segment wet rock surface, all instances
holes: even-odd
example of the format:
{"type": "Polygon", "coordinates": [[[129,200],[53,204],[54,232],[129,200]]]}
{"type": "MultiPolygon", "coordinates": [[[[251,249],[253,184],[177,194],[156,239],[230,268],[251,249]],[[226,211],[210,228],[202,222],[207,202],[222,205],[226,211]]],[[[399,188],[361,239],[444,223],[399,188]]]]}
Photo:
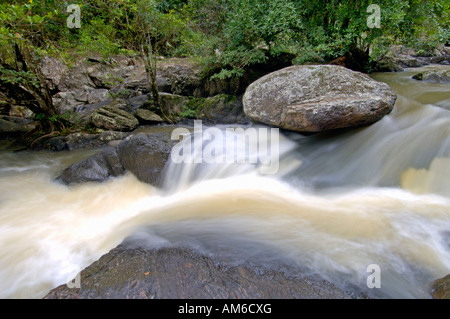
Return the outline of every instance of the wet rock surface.
{"type": "Polygon", "coordinates": [[[171,248],[149,249],[138,247],[129,247],[125,244],[120,244],[81,272],[80,284],[81,288],[70,288],[66,285],[62,285],[50,291],[44,298],[49,299],[92,299],[96,298],[105,299],[222,299],[264,299],[268,298],[279,299],[348,299],[356,297],[341,290],[329,282],[316,277],[308,276],[296,276],[280,271],[268,268],[251,266],[245,264],[233,266],[229,266],[217,257],[211,257],[189,248],[171,248]]]}
{"type": "Polygon", "coordinates": [[[120,176],[128,171],[134,174],[140,181],[156,185],[159,183],[159,177],[168,159],[173,145],[179,141],[171,140],[171,133],[174,127],[170,126],[164,126],[162,127],[152,127],[147,131],[144,129],[137,130],[120,142],[117,146],[106,148],[93,156],[79,163],[74,164],[63,171],[57,180],[67,185],[93,181],[96,182],[102,182],[112,177],[120,176]]]}

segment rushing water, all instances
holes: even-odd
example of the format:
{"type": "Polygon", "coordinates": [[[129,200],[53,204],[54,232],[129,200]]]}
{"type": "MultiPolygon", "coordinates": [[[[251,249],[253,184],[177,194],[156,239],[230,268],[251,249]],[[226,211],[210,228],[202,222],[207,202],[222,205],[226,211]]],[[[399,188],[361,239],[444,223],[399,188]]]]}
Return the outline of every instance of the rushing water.
{"type": "Polygon", "coordinates": [[[41,298],[52,288],[66,282],[91,263],[129,236],[150,247],[185,244],[206,251],[230,252],[230,262],[253,261],[275,265],[280,260],[320,275],[341,287],[359,290],[373,297],[390,298],[429,298],[430,281],[450,273],[450,85],[417,82],[410,78],[417,70],[373,76],[377,79],[389,83],[398,95],[394,111],[379,122],[369,127],[336,134],[305,136],[286,132],[280,139],[280,167],[277,175],[260,175],[254,165],[238,164],[204,165],[174,164],[166,169],[164,188],[159,189],[140,182],[131,174],[100,184],[91,183],[68,187],[54,182],[54,178],[68,165],[91,155],[96,151],[15,153],[2,152],[0,160],[0,298],[41,298]],[[379,265],[381,272],[381,288],[368,289],[366,282],[368,265],[379,265]]]}

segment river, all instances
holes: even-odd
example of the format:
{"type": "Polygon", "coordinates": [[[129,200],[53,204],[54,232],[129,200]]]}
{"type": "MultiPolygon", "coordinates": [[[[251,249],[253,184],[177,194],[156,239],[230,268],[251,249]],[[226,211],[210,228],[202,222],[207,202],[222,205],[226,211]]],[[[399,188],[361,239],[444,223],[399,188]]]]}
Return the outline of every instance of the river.
{"type": "Polygon", "coordinates": [[[77,273],[130,236],[151,247],[174,245],[187,245],[206,252],[231,249],[230,262],[251,260],[274,265],[281,261],[300,266],[307,272],[318,274],[340,287],[363,292],[374,298],[429,298],[430,282],[450,273],[450,84],[416,82],[411,77],[419,69],[411,69],[400,73],[383,73],[372,75],[375,79],[386,82],[396,91],[398,98],[392,113],[372,126],[346,132],[305,136],[284,131],[280,141],[280,165],[278,175],[260,175],[254,166],[230,165],[180,165],[169,167],[165,174],[165,187],[160,189],[140,182],[129,174],[102,184],[90,183],[68,187],[53,181],[67,166],[93,154],[98,150],[83,150],[57,153],[49,152],[0,152],[0,298],[42,298],[51,289],[72,279],[77,273]],[[368,288],[367,281],[371,264],[380,268],[380,288],[368,288]]]}

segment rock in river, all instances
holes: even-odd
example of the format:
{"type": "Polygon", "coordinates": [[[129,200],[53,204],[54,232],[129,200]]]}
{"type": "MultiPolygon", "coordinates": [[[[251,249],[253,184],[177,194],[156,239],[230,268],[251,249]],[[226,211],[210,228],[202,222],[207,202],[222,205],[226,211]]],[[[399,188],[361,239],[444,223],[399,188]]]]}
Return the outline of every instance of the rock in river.
{"type": "Polygon", "coordinates": [[[269,74],[252,83],[247,89],[243,98],[244,111],[247,117],[254,121],[289,130],[300,132],[319,132],[345,128],[353,128],[367,126],[377,122],[392,111],[397,96],[387,84],[376,81],[365,74],[353,71],[340,66],[330,65],[305,65],[288,67],[269,74]]]}
{"type": "Polygon", "coordinates": [[[450,299],[450,274],[449,274],[444,277],[436,280],[433,283],[433,285],[431,293],[434,299],[450,299]]]}
{"type": "Polygon", "coordinates": [[[86,182],[102,182],[112,177],[117,177],[122,175],[128,171],[132,173],[141,181],[154,185],[158,184],[160,175],[170,154],[173,145],[179,141],[171,140],[171,133],[174,127],[169,126],[151,128],[147,131],[144,129],[136,131],[122,141],[115,147],[109,147],[89,158],[73,165],[65,169],[57,179],[63,183],[68,185],[86,182]]]}
{"type": "Polygon", "coordinates": [[[82,271],[80,275],[80,288],[71,288],[64,284],[51,290],[43,299],[186,299],[256,299],[278,298],[291,299],[348,299],[356,297],[341,290],[331,283],[316,277],[301,275],[294,276],[281,271],[268,268],[251,266],[246,264],[230,266],[223,262],[220,258],[208,256],[190,248],[168,248],[151,249],[140,247],[127,247],[126,244],[121,244],[82,271]]]}
{"type": "Polygon", "coordinates": [[[447,70],[428,70],[417,74],[412,77],[413,79],[426,82],[435,83],[450,83],[450,69],[445,69],[447,70]]]}

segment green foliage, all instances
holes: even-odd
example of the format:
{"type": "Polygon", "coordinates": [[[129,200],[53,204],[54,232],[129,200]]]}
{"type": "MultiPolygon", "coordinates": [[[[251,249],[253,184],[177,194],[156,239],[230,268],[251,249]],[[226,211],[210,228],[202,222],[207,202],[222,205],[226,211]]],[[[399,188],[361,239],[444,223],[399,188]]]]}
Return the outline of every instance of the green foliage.
{"type": "Polygon", "coordinates": [[[185,106],[182,111],[179,115],[182,118],[195,118],[196,116],[196,111],[185,106]]]}
{"type": "Polygon", "coordinates": [[[39,81],[36,75],[29,71],[26,72],[21,70],[19,71],[4,68],[4,67],[0,66],[0,81],[4,83],[9,83],[14,85],[25,84],[29,84],[37,88],[39,87],[39,81]]]}
{"type": "Polygon", "coordinates": [[[437,46],[437,34],[445,34],[443,30],[448,29],[448,2],[440,0],[410,0],[406,1],[394,0],[381,0],[374,2],[367,0],[355,1],[349,0],[343,1],[329,0],[325,1],[311,0],[309,1],[298,1],[297,7],[304,17],[305,41],[313,46],[314,50],[327,60],[340,56],[354,48],[358,48],[362,50],[375,49],[377,56],[392,44],[402,44],[408,46],[414,46],[424,39],[428,42],[432,39],[432,46],[437,46]],[[370,14],[367,10],[368,6],[373,3],[379,5],[381,12],[381,28],[368,28],[367,19],[370,14]]]}
{"type": "MultiPolygon", "coordinates": [[[[75,58],[95,53],[104,58],[114,55],[135,53],[142,43],[144,33],[150,34],[152,42],[160,55],[169,56],[200,57],[205,68],[205,74],[221,79],[244,76],[247,70],[255,65],[268,62],[271,58],[288,53],[297,55],[296,64],[311,61],[327,61],[343,55],[352,49],[370,50],[373,59],[381,58],[392,44],[401,44],[415,48],[424,55],[429,54],[439,45],[450,42],[449,2],[445,0],[273,0],[99,0],[78,0],[82,15],[82,27],[78,29],[69,29],[66,24],[68,2],[55,0],[15,0],[0,4],[0,51],[5,62],[10,63],[14,60],[10,44],[26,41],[36,54],[51,54],[62,58],[70,65],[75,58]],[[373,3],[379,5],[381,12],[381,28],[371,28],[367,27],[367,7],[373,3]]],[[[10,81],[25,79],[25,74],[10,77],[10,81]]]]}
{"type": "MultiPolygon", "coordinates": [[[[303,0],[297,1],[229,0],[219,1],[221,5],[210,5],[201,10],[217,18],[215,23],[206,19],[206,26],[214,31],[214,41],[209,41],[209,50],[203,50],[207,53],[205,61],[207,74],[214,73],[213,78],[224,78],[244,75],[247,68],[263,62],[278,54],[293,53],[297,55],[294,63],[304,63],[310,61],[328,61],[344,55],[350,51],[371,52],[373,61],[385,55],[391,45],[401,44],[430,52],[438,45],[449,41],[449,3],[442,0],[411,0],[407,1],[393,0],[382,0],[375,2],[380,8],[381,28],[369,28],[367,23],[370,13],[366,10],[373,2],[369,0],[303,0]],[[224,10],[226,14],[221,14],[218,10],[224,10]]],[[[195,8],[205,4],[205,0],[190,0],[189,6],[195,8]]],[[[202,19],[202,14],[192,14],[193,19],[202,19]]]]}
{"type": "Polygon", "coordinates": [[[226,4],[221,5],[229,10],[225,16],[221,17],[222,25],[214,27],[222,31],[211,49],[206,61],[209,71],[217,73],[212,76],[220,79],[243,76],[248,68],[253,65],[263,63],[271,56],[275,56],[292,49],[292,44],[298,40],[301,23],[300,18],[292,1],[278,0],[271,1],[255,0],[228,0],[226,4]]]}
{"type": "Polygon", "coordinates": [[[182,118],[196,118],[197,116],[197,110],[203,106],[205,102],[206,98],[195,98],[191,97],[188,102],[183,108],[182,112],[178,115],[182,118]]]}

